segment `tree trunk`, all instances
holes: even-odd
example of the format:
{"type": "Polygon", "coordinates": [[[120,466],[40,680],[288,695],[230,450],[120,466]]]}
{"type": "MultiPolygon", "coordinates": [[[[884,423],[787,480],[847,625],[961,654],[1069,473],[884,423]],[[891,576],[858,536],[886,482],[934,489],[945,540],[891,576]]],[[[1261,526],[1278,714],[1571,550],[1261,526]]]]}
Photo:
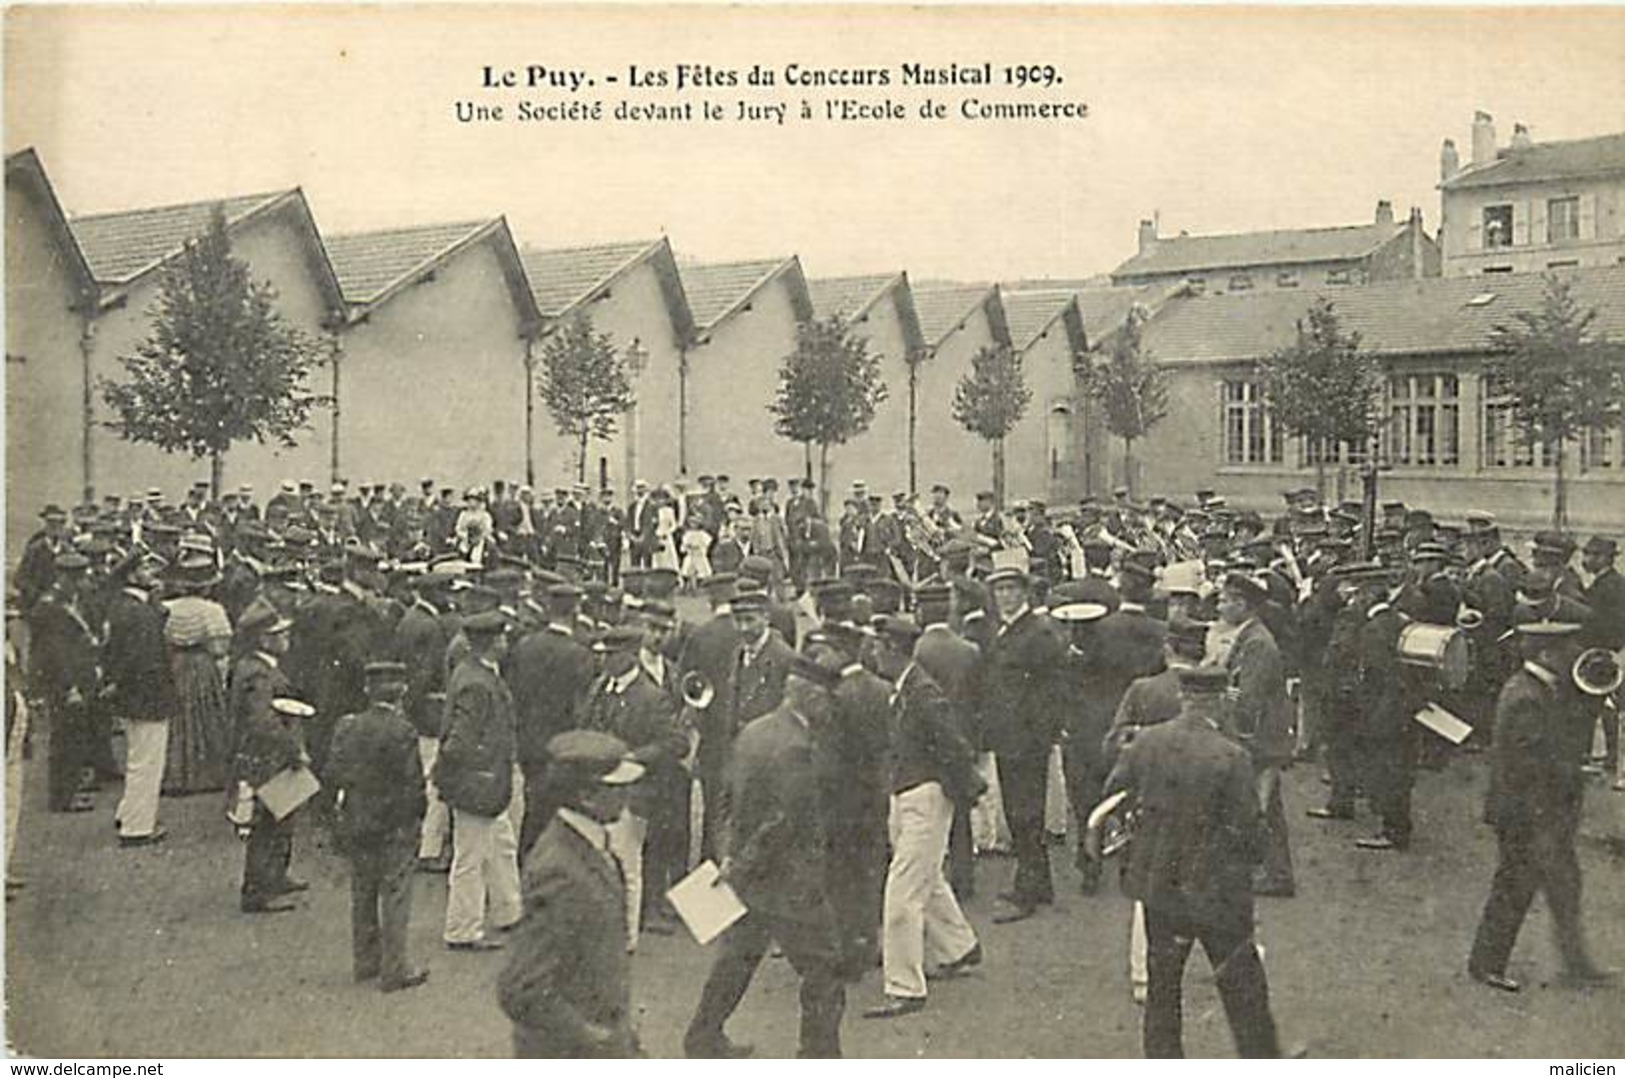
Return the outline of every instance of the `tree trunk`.
{"type": "Polygon", "coordinates": [[[1568,520],[1566,461],[1566,448],[1564,440],[1558,438],[1555,442],[1554,459],[1555,476],[1554,491],[1554,503],[1552,523],[1555,530],[1561,532],[1567,530],[1568,520]]]}
{"type": "Polygon", "coordinates": [[[909,363],[908,376],[908,425],[907,429],[908,489],[911,496],[916,494],[918,489],[917,470],[917,404],[918,370],[917,363],[909,363]]]}
{"type": "Polygon", "coordinates": [[[224,451],[215,451],[210,454],[210,474],[211,496],[213,501],[218,502],[221,498],[224,481],[224,451]]]}
{"type": "Polygon", "coordinates": [[[1135,472],[1133,450],[1133,436],[1124,436],[1124,445],[1123,486],[1128,489],[1130,502],[1134,499],[1136,494],[1135,472]]]}
{"type": "Polygon", "coordinates": [[[993,439],[992,448],[992,484],[995,501],[995,505],[1002,510],[1004,506],[1005,496],[1005,475],[1004,438],[993,439]]]}
{"type": "Polygon", "coordinates": [[[828,511],[829,481],[828,446],[820,442],[819,449],[819,472],[818,483],[820,494],[820,503],[826,516],[828,511]]]}
{"type": "Polygon", "coordinates": [[[1317,498],[1324,504],[1326,495],[1326,480],[1327,472],[1323,453],[1317,456],[1316,465],[1316,486],[1317,498]]]}
{"type": "Polygon", "coordinates": [[[584,484],[586,480],[586,474],[585,470],[589,438],[587,433],[582,433],[579,438],[578,447],[578,465],[576,482],[584,484]]]}

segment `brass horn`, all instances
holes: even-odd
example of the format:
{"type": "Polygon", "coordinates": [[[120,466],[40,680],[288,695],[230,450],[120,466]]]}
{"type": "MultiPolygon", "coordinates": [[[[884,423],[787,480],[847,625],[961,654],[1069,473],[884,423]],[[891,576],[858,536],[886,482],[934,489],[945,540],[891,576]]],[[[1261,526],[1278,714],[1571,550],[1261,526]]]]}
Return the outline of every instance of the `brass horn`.
{"type": "Polygon", "coordinates": [[[682,677],[680,685],[683,702],[690,708],[697,711],[706,710],[714,700],[715,689],[706,677],[698,671],[690,671],[682,677]]]}
{"type": "Polygon", "coordinates": [[[1471,631],[1478,629],[1483,625],[1484,617],[1482,612],[1463,603],[1459,606],[1456,618],[1456,626],[1462,630],[1471,631]]]}
{"type": "Polygon", "coordinates": [[[1607,696],[1625,684],[1625,666],[1622,662],[1619,653],[1600,647],[1594,647],[1580,653],[1571,669],[1571,678],[1582,693],[1595,696],[1607,696]]]}

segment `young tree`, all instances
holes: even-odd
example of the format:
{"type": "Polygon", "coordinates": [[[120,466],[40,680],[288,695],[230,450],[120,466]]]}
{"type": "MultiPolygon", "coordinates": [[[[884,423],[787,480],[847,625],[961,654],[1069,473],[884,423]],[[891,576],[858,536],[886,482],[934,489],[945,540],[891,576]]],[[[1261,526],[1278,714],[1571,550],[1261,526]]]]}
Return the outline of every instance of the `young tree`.
{"type": "Polygon", "coordinates": [[[591,438],[606,440],[614,436],[618,418],[633,407],[635,399],[625,356],[617,351],[609,335],[596,333],[586,315],[578,315],[544,339],[537,374],[537,391],[553,418],[560,434],[570,439],[577,449],[577,482],[586,482],[587,447],[591,438]]]}
{"type": "Polygon", "coordinates": [[[1100,405],[1106,428],[1124,442],[1124,481],[1132,493],[1137,478],[1132,446],[1136,440],[1145,437],[1168,413],[1168,390],[1165,376],[1143,343],[1143,330],[1150,313],[1137,303],[1130,310],[1123,327],[1112,339],[1102,361],[1087,367],[1085,374],[1085,390],[1100,405]]]}
{"type": "Polygon", "coordinates": [[[1368,452],[1379,428],[1383,372],[1376,355],[1361,350],[1358,332],[1344,332],[1331,301],[1323,297],[1315,300],[1306,317],[1297,321],[1296,343],[1271,354],[1260,363],[1259,376],[1267,409],[1286,434],[1304,439],[1315,455],[1317,492],[1326,495],[1326,460],[1336,456],[1339,446],[1368,452]]]}
{"type": "Polygon", "coordinates": [[[767,410],[775,416],[775,430],[781,437],[803,444],[810,456],[811,445],[819,446],[819,489],[821,500],[828,497],[828,448],[864,433],[872,423],[877,406],[888,398],[888,390],[881,377],[879,357],[869,354],[866,340],[853,337],[843,320],[834,315],[829,319],[808,321],[798,326],[796,350],[786,357],[780,370],[778,391],[767,410]]]}
{"type": "Polygon", "coordinates": [[[1025,381],[1019,355],[1009,346],[984,346],[973,358],[971,370],[962,376],[956,387],[952,407],[952,415],[967,430],[990,443],[992,447],[993,488],[997,503],[1003,505],[1005,490],[1004,439],[1022,418],[1032,399],[1032,393],[1025,381]]]}
{"type": "Polygon", "coordinates": [[[1542,302],[1538,310],[1517,312],[1511,325],[1496,325],[1492,331],[1497,352],[1486,364],[1486,381],[1500,387],[1510,397],[1512,422],[1526,446],[1548,446],[1555,471],[1553,525],[1562,530],[1568,523],[1566,456],[1568,442],[1588,434],[1620,427],[1625,420],[1625,346],[1593,332],[1596,309],[1582,309],[1566,281],[1552,274],[1546,278],[1542,302]]]}
{"type": "Polygon", "coordinates": [[[132,355],[119,356],[127,381],[99,380],[100,393],[113,412],[109,425],[125,439],[209,460],[214,496],[221,493],[225,455],[234,442],[247,440],[296,447],[294,433],[306,427],[312,409],[331,401],[306,389],[312,372],[327,361],[321,342],[285,322],[275,306],[276,292],[268,282],[253,282],[247,264],[232,255],[223,213],[217,206],[205,235],[191,242],[163,272],[158,296],[150,312],[153,330],[132,355]]]}

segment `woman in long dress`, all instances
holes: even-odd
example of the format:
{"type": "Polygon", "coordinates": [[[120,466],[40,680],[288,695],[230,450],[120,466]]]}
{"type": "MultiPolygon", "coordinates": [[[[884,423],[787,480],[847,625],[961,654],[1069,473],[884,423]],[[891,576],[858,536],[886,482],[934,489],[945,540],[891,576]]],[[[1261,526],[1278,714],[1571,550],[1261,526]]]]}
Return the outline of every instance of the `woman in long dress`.
{"type": "Polygon", "coordinates": [[[176,583],[177,596],[165,602],[169,615],[165,630],[173,679],[179,701],[178,714],[170,723],[163,792],[171,796],[224,789],[233,748],[223,666],[229,655],[232,628],[224,608],[206,595],[218,578],[212,556],[194,553],[180,559],[176,583]]]}
{"type": "Polygon", "coordinates": [[[653,568],[679,571],[679,559],[676,542],[680,522],[675,501],[669,493],[662,499],[657,512],[657,543],[652,560],[653,568]]]}

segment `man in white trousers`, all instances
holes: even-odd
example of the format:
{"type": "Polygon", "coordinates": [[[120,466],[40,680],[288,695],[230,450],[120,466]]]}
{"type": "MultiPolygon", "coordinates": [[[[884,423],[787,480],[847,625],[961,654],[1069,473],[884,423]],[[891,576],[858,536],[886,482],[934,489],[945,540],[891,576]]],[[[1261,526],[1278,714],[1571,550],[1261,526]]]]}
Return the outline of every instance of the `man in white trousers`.
{"type": "Polygon", "coordinates": [[[880,618],[879,664],[883,673],[896,676],[896,689],[892,697],[892,757],[890,831],[893,851],[885,887],[882,940],[885,1002],[864,1012],[865,1018],[888,1019],[923,1011],[927,997],[926,963],[934,960],[938,976],[953,976],[983,961],[978,938],[962,913],[944,870],[955,800],[972,800],[979,792],[973,749],[960,733],[944,690],[911,657],[921,631],[913,619],[901,614],[880,618]]]}
{"type": "Polygon", "coordinates": [[[164,634],[167,610],[154,599],[159,561],[151,555],[134,554],[114,568],[114,580],[121,586],[108,605],[106,643],[102,652],[104,702],[113,717],[124,722],[127,752],[124,791],[115,813],[120,846],[127,848],[162,842],[167,834],[158,824],[159,795],[166,762],[169,718],[177,706],[168,663],[164,634]]]}
{"type": "Polygon", "coordinates": [[[503,943],[486,935],[487,924],[502,932],[517,923],[521,914],[517,839],[511,813],[516,791],[516,738],[513,700],[500,674],[499,662],[506,645],[506,619],[494,609],[472,616],[462,624],[471,649],[452,674],[447,687],[446,729],[433,779],[453,813],[454,845],[443,939],[451,950],[484,951],[501,949],[503,943]]]}

